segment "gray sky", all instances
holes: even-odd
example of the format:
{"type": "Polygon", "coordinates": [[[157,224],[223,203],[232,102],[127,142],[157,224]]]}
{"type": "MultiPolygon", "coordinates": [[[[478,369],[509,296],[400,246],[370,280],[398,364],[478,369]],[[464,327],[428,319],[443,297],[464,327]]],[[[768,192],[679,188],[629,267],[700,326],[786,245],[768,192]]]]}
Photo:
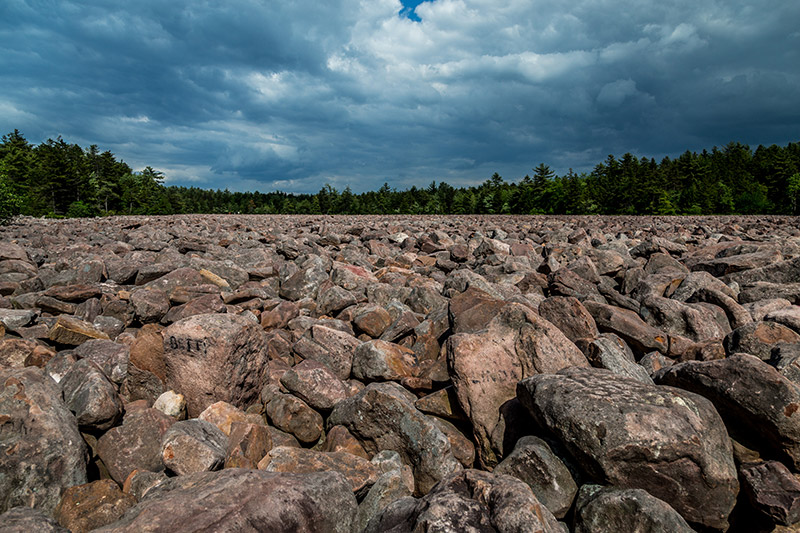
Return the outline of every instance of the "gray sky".
{"type": "Polygon", "coordinates": [[[66,141],[111,151],[136,169],[149,165],[166,173],[168,184],[243,190],[316,192],[326,183],[359,191],[378,189],[384,181],[400,189],[442,180],[456,186],[483,182],[496,170],[508,181],[518,180],[541,161],[563,174],[568,168],[587,171],[611,153],[661,158],[739,140],[752,146],[798,142],[800,133],[800,1],[571,0],[435,0],[426,2],[390,0],[222,0],[0,0],[0,134],[18,129],[34,144],[62,135],[66,141]]]}

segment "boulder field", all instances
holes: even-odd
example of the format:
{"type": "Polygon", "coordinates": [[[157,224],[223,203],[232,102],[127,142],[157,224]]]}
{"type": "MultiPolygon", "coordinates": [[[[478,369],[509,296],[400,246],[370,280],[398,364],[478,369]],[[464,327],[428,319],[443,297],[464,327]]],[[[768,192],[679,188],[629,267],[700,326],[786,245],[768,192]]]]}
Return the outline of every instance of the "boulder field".
{"type": "Polygon", "coordinates": [[[784,217],[614,217],[177,215],[60,220],[21,218],[0,229],[0,532],[57,531],[150,532],[253,531],[342,533],[469,532],[615,533],[626,532],[800,532],[800,219],[784,217]]]}

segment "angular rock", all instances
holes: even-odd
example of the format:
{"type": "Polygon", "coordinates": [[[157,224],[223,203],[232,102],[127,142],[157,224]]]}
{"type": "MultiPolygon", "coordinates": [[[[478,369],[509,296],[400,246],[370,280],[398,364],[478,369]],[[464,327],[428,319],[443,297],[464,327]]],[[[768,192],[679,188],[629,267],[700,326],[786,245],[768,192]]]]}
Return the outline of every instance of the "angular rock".
{"type": "Polygon", "coordinates": [[[280,379],[281,384],[285,386],[287,390],[307,403],[313,409],[326,411],[331,409],[340,401],[347,397],[344,383],[332,373],[328,367],[314,360],[306,360],[299,363],[284,373],[280,379]]]}
{"type": "Polygon", "coordinates": [[[607,369],[616,374],[633,378],[644,383],[653,384],[653,380],[643,366],[636,363],[632,352],[625,342],[616,335],[611,333],[604,333],[589,342],[584,341],[579,344],[587,358],[593,367],[607,369]]]}
{"type": "Polygon", "coordinates": [[[453,333],[463,333],[476,332],[484,329],[497,314],[508,302],[495,298],[486,292],[476,287],[472,286],[465,291],[452,297],[449,304],[449,315],[453,333]]]}
{"type": "Polygon", "coordinates": [[[291,434],[300,441],[307,444],[315,443],[322,436],[323,426],[322,416],[300,399],[288,394],[277,394],[266,406],[266,412],[272,424],[279,429],[291,434]]]}
{"type": "Polygon", "coordinates": [[[38,368],[30,367],[22,369],[0,369],[0,465],[0,513],[18,506],[32,507],[49,514],[54,510],[65,487],[86,483],[87,447],[78,430],[77,421],[62,400],[60,387],[38,368]]]}
{"type": "Polygon", "coordinates": [[[361,343],[358,339],[347,333],[320,325],[313,325],[305,333],[293,346],[293,350],[305,359],[316,360],[326,365],[340,379],[344,380],[350,377],[354,352],[361,343]]]}
{"type": "Polygon", "coordinates": [[[66,345],[76,346],[91,339],[109,339],[108,335],[98,330],[91,324],[85,321],[66,315],[61,315],[50,330],[48,336],[50,340],[56,343],[66,345]]]}
{"type": "Polygon", "coordinates": [[[348,431],[345,426],[337,425],[330,428],[327,433],[326,439],[320,451],[327,452],[346,452],[363,458],[369,460],[369,456],[356,438],[348,431]]]}
{"type": "Polygon", "coordinates": [[[75,415],[79,426],[83,429],[104,431],[116,424],[122,415],[123,405],[114,385],[108,379],[98,365],[89,359],[82,359],[73,364],[60,382],[65,404],[75,415]]]}
{"type": "Polygon", "coordinates": [[[136,504],[135,497],[122,492],[117,484],[110,480],[102,479],[87,484],[70,487],[66,489],[54,514],[60,524],[68,529],[73,533],[85,533],[119,520],[125,512],[136,504]]]}
{"type": "Polygon", "coordinates": [[[646,323],[635,313],[631,311],[592,301],[585,301],[584,304],[586,308],[593,317],[600,331],[613,333],[621,337],[633,350],[641,355],[656,350],[662,353],[666,354],[669,348],[667,336],[665,332],[646,323]]]}
{"type": "Polygon", "coordinates": [[[60,526],[52,517],[38,509],[22,506],[18,506],[10,509],[4,513],[0,514],[0,522],[3,533],[29,533],[34,531],[38,533],[70,533],[70,531],[60,526]]]}
{"type": "Polygon", "coordinates": [[[586,359],[580,351],[562,332],[528,308],[512,302],[502,309],[485,330],[475,334],[463,333],[449,337],[446,344],[448,366],[460,406],[472,424],[482,467],[492,467],[498,463],[503,451],[506,422],[501,413],[501,406],[515,397],[516,385],[519,380],[537,373],[554,372],[569,366],[588,366],[586,359]]]}
{"type": "Polygon", "coordinates": [[[462,468],[452,453],[449,440],[427,417],[413,407],[414,397],[394,383],[372,383],[356,395],[338,403],[328,418],[328,426],[343,425],[360,442],[368,454],[372,455],[382,450],[393,450],[399,453],[405,463],[412,467],[416,484],[415,493],[424,495],[440,480],[450,473],[462,468]]]}
{"type": "Polygon", "coordinates": [[[800,522],[800,481],[781,463],[774,460],[757,464],[743,465],[740,470],[742,478],[742,489],[754,507],[766,515],[774,522],[781,525],[790,526],[800,522]]]}
{"type": "Polygon", "coordinates": [[[642,531],[680,533],[690,533],[694,532],[681,515],[666,503],[641,489],[621,489],[596,485],[584,485],[580,491],[576,506],[575,533],[615,533],[623,531],[642,531]]]}
{"type": "Polygon", "coordinates": [[[122,425],[109,430],[98,439],[96,449],[98,455],[103,462],[112,478],[121,485],[134,470],[157,472],[163,471],[164,467],[161,454],[161,447],[163,436],[175,420],[155,409],[148,408],[129,413],[124,417],[122,425]]]}
{"type": "Polygon", "coordinates": [[[130,300],[134,310],[134,315],[141,323],[147,323],[158,322],[169,311],[170,305],[170,300],[168,294],[162,290],[146,288],[136,290],[131,293],[130,300]]]}
{"type": "Polygon", "coordinates": [[[517,441],[514,450],[495,467],[492,473],[510,475],[525,482],[532,490],[538,500],[557,518],[563,518],[569,510],[578,491],[578,487],[569,471],[562,461],[554,454],[548,444],[543,440],[533,436],[526,436],[517,441]]]}
{"type": "Polygon", "coordinates": [[[392,321],[391,317],[388,311],[382,307],[374,305],[365,309],[354,317],[353,322],[357,328],[373,338],[378,338],[391,325],[392,321]]]}
{"type": "Polygon", "coordinates": [[[130,349],[128,346],[108,340],[98,339],[94,339],[86,342],[77,347],[74,351],[75,355],[80,358],[90,360],[97,364],[109,380],[116,384],[122,383],[128,374],[128,368],[130,357],[130,349]]]}
{"type": "Polygon", "coordinates": [[[356,520],[355,531],[363,531],[371,519],[380,513],[393,502],[403,498],[411,497],[414,489],[413,475],[410,468],[401,464],[400,468],[393,469],[381,475],[359,505],[356,520]]]}
{"type": "Polygon", "coordinates": [[[599,331],[594,320],[585,307],[576,297],[553,296],[542,301],[539,305],[538,312],[545,319],[557,327],[570,340],[574,342],[582,338],[595,338],[599,335],[599,331]]]}
{"type": "Polygon", "coordinates": [[[256,400],[268,374],[268,358],[265,340],[261,327],[241,316],[225,314],[210,314],[191,317],[175,323],[162,332],[166,370],[166,386],[183,394],[186,400],[189,417],[195,417],[210,404],[220,400],[228,402],[238,407],[246,408],[256,400]]]}
{"type": "Polygon", "coordinates": [[[364,531],[368,533],[414,531],[495,531],[504,532],[523,531],[537,533],[562,533],[563,531],[553,515],[538,501],[529,487],[519,480],[510,476],[492,474],[476,470],[466,470],[450,475],[420,500],[409,498],[397,500],[369,522],[364,531]]]}
{"type": "Polygon", "coordinates": [[[306,298],[316,299],[320,287],[323,282],[328,280],[328,275],[326,271],[318,266],[311,266],[297,272],[285,281],[281,283],[280,290],[280,296],[286,300],[297,301],[306,298]]]}
{"type": "Polygon", "coordinates": [[[366,382],[371,381],[397,381],[407,377],[415,377],[418,372],[416,356],[413,351],[400,345],[380,340],[371,340],[358,346],[354,352],[352,368],[352,374],[355,378],[366,382]]]}
{"type": "Polygon", "coordinates": [[[224,468],[256,468],[259,463],[273,447],[272,438],[269,430],[266,425],[246,422],[232,422],[224,468]]]}
{"type": "Polygon", "coordinates": [[[664,369],[655,375],[656,383],[678,387],[702,395],[710,400],[724,420],[732,437],[749,447],[789,461],[795,469],[800,467],[800,389],[771,366],[754,356],[740,354],[716,361],[690,361],[664,369]]]}
{"type": "Polygon", "coordinates": [[[517,388],[518,397],[539,425],[549,430],[570,453],[592,479],[627,488],[641,488],[672,505],[687,521],[722,530],[728,527],[727,519],[735,504],[738,486],[731,443],[722,420],[710,402],[701,396],[676,389],[650,385],[600,369],[572,367],[555,374],[535,375],[520,382],[517,388]]]}
{"type": "Polygon", "coordinates": [[[209,422],[195,419],[176,422],[167,430],[162,439],[161,448],[161,455],[164,465],[171,471],[180,476],[194,473],[217,470],[223,467],[228,443],[228,437],[214,425],[209,422]]]}
{"type": "Polygon", "coordinates": [[[781,324],[774,322],[766,322],[762,321],[749,324],[736,329],[726,336],[723,343],[727,354],[746,353],[753,355],[765,361],[770,360],[772,348],[778,343],[790,344],[800,344],[800,334],[781,324]]]}
{"type": "Polygon", "coordinates": [[[208,406],[197,418],[211,423],[221,430],[226,436],[230,436],[232,429],[232,425],[237,422],[242,423],[264,424],[264,420],[259,414],[251,413],[247,413],[226,402],[220,401],[208,406]]]}
{"type": "Polygon", "coordinates": [[[276,447],[271,450],[259,464],[259,469],[273,472],[304,473],[335,471],[341,473],[349,483],[354,493],[366,492],[375,482],[380,474],[378,468],[366,459],[346,452],[324,452],[292,447],[276,447]]]}

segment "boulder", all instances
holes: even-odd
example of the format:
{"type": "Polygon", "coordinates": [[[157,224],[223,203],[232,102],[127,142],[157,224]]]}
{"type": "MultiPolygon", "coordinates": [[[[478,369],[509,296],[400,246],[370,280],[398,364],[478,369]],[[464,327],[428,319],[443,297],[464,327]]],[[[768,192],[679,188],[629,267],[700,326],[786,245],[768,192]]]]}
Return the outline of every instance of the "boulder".
{"type": "Polygon", "coordinates": [[[135,497],[122,492],[117,484],[107,478],[86,484],[70,487],[65,490],[54,515],[60,524],[74,533],[85,533],[119,520],[125,512],[136,504],[135,497]]]}
{"type": "Polygon", "coordinates": [[[279,429],[291,434],[304,444],[311,444],[317,442],[322,434],[323,430],[323,417],[302,400],[289,394],[277,394],[265,406],[267,414],[272,424],[279,429]]]}
{"type": "Polygon", "coordinates": [[[271,449],[258,465],[259,469],[272,472],[303,473],[334,471],[341,473],[349,483],[354,493],[365,493],[376,481],[380,474],[379,469],[367,459],[345,452],[324,452],[300,448],[279,446],[271,449]]]}
{"type": "Polygon", "coordinates": [[[416,494],[425,494],[441,479],[461,467],[451,450],[450,441],[428,418],[413,406],[414,397],[398,385],[389,382],[385,383],[372,383],[356,395],[338,403],[328,418],[329,427],[342,425],[359,441],[370,456],[382,450],[393,450],[399,453],[405,463],[412,467],[416,484],[415,490],[416,494]]]}
{"type": "Polygon", "coordinates": [[[539,305],[538,311],[541,316],[561,330],[568,339],[574,342],[582,338],[595,339],[599,334],[596,323],[585,307],[576,297],[552,296],[542,301],[539,305]]]}
{"type": "Polygon", "coordinates": [[[513,477],[474,470],[466,470],[449,475],[422,499],[405,498],[395,501],[370,521],[365,529],[364,533],[399,533],[409,531],[463,531],[553,533],[563,532],[555,517],[539,502],[529,487],[521,481],[513,477]]]}
{"type": "Polygon", "coordinates": [[[404,378],[416,376],[418,371],[416,356],[412,350],[401,345],[377,339],[362,343],[356,348],[353,355],[352,374],[355,378],[366,382],[373,381],[398,381],[404,378]]]}
{"type": "Polygon", "coordinates": [[[786,526],[790,526],[800,522],[800,482],[782,463],[775,461],[768,461],[763,463],[743,465],[740,470],[742,481],[742,489],[750,501],[751,505],[775,523],[786,526]]]}
{"type": "Polygon", "coordinates": [[[557,518],[564,518],[571,507],[577,491],[578,487],[569,471],[562,461],[555,455],[548,444],[540,438],[533,436],[525,436],[518,440],[513,451],[496,466],[492,473],[510,475],[525,482],[532,490],[538,500],[557,518]]]}
{"type": "Polygon", "coordinates": [[[445,346],[449,370],[460,406],[471,422],[478,449],[478,458],[483,467],[492,467],[497,464],[502,456],[506,422],[501,412],[501,406],[515,397],[516,385],[519,380],[537,373],[554,372],[569,366],[588,366],[586,359],[580,351],[561,331],[528,308],[517,303],[510,303],[491,321],[487,329],[477,333],[462,333],[449,336],[445,346]]]}
{"type": "Polygon", "coordinates": [[[146,408],[126,414],[123,420],[123,424],[107,431],[98,439],[96,449],[98,455],[107,469],[112,479],[121,485],[133,470],[157,472],[163,471],[164,467],[161,454],[161,445],[163,436],[176,420],[155,409],[146,408]]]}
{"type": "Polygon", "coordinates": [[[626,488],[641,488],[671,505],[689,522],[720,530],[728,528],[727,519],[736,501],[738,486],[731,442],[721,418],[710,402],[701,396],[676,389],[645,384],[631,378],[619,376],[602,369],[571,367],[554,374],[535,375],[520,382],[517,388],[518,397],[539,425],[552,433],[591,479],[626,488]]]}
{"type": "Polygon", "coordinates": [[[57,320],[50,330],[48,335],[49,339],[55,343],[70,346],[76,346],[91,339],[109,339],[108,335],[98,330],[90,323],[68,315],[60,315],[57,320]]]}
{"type": "Polygon", "coordinates": [[[238,315],[222,314],[196,315],[175,323],[162,332],[166,373],[165,385],[185,396],[189,417],[195,417],[210,404],[220,400],[228,402],[238,407],[246,408],[256,401],[268,374],[268,356],[262,328],[258,324],[238,315]]]}
{"type": "Polygon", "coordinates": [[[29,533],[33,531],[40,533],[70,533],[70,531],[60,526],[52,517],[38,509],[24,506],[18,506],[10,509],[4,513],[0,513],[0,521],[3,533],[29,533]]]}
{"type": "Polygon", "coordinates": [[[283,386],[293,394],[301,399],[314,409],[328,411],[347,396],[345,385],[326,365],[313,360],[304,360],[288,370],[281,376],[280,381],[283,386]]]}
{"type": "Polygon", "coordinates": [[[290,474],[241,469],[226,469],[220,472],[205,472],[177,477],[150,490],[139,504],[134,507],[119,521],[97,530],[98,533],[137,533],[143,531],[162,533],[186,530],[195,531],[299,531],[311,533],[352,533],[354,519],[357,508],[350,486],[341,474],[334,472],[303,474],[290,474]]]}
{"type": "Polygon", "coordinates": [[[800,344],[800,334],[785,326],[776,322],[761,321],[751,323],[736,329],[726,336],[723,343],[727,354],[746,353],[753,355],[765,361],[770,360],[772,348],[777,344],[800,344]]]}
{"type": "Polygon", "coordinates": [[[236,421],[232,423],[224,465],[225,468],[256,468],[259,462],[273,447],[272,437],[268,427],[263,424],[236,421]]]}
{"type": "Polygon", "coordinates": [[[321,325],[312,325],[294,345],[293,350],[305,359],[312,359],[324,364],[340,379],[344,380],[350,377],[355,349],[362,343],[351,334],[321,325]]]}
{"type": "Polygon", "coordinates": [[[161,455],[164,465],[171,471],[180,476],[193,473],[217,470],[223,467],[228,443],[228,437],[212,423],[196,419],[175,422],[164,434],[161,445],[161,455]]]}
{"type": "Polygon", "coordinates": [[[86,483],[87,447],[78,430],[78,422],[62,400],[60,387],[39,368],[28,367],[21,369],[0,369],[0,424],[2,439],[0,443],[0,513],[18,506],[32,507],[50,515],[57,505],[63,490],[68,487],[86,483]]]}
{"type": "Polygon", "coordinates": [[[584,485],[580,491],[576,505],[575,522],[575,533],[593,533],[646,532],[694,533],[694,529],[689,526],[682,516],[665,502],[640,489],[623,489],[593,485],[584,485]]]}
{"type": "Polygon", "coordinates": [[[656,383],[678,387],[702,395],[710,400],[724,420],[732,437],[749,447],[785,460],[797,470],[800,466],[800,389],[770,365],[751,355],[738,354],[728,358],[714,361],[691,361],[678,364],[662,370],[655,375],[656,383]]]}
{"type": "Polygon", "coordinates": [[[593,317],[600,331],[613,333],[619,336],[640,356],[655,350],[667,354],[669,346],[668,338],[665,332],[648,324],[632,311],[593,301],[585,301],[584,304],[586,308],[593,317]]]}
{"type": "Polygon", "coordinates": [[[115,386],[111,383],[98,365],[89,359],[81,359],[72,365],[59,383],[63,392],[64,401],[67,406],[75,415],[79,426],[85,430],[94,430],[105,431],[115,425],[121,417],[123,409],[123,405],[115,386]]]}

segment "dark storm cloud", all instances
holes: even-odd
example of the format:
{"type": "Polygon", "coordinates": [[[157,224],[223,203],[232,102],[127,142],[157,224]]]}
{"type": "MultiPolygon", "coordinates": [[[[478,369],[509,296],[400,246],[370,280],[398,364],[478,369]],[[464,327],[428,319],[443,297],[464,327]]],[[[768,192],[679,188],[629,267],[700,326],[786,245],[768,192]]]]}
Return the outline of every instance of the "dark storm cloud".
{"type": "Polygon", "coordinates": [[[442,180],[455,184],[480,182],[496,171],[515,180],[543,161],[559,171],[587,170],[613,152],[660,157],[739,140],[753,145],[797,141],[800,107],[797,102],[800,7],[796,3],[578,0],[567,5],[544,1],[440,0],[420,2],[338,0],[323,3],[244,0],[221,2],[138,2],[5,0],[0,6],[0,127],[6,132],[18,128],[34,143],[62,134],[67,141],[109,149],[135,167],[150,165],[165,171],[170,183],[237,189],[317,191],[326,181],[338,188],[375,189],[385,181],[399,188],[442,180]]]}

